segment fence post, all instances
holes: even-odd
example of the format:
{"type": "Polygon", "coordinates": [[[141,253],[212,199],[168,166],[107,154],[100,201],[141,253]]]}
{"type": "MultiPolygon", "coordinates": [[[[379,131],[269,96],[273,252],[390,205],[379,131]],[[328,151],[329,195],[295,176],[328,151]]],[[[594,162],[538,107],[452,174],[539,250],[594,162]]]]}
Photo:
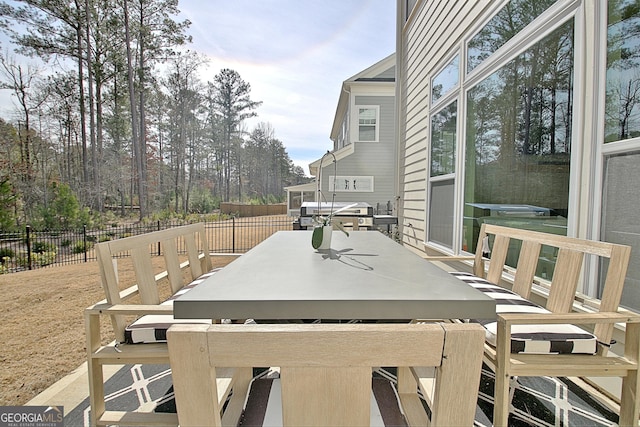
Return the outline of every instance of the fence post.
{"type": "Polygon", "coordinates": [[[233,216],[232,219],[232,253],[235,253],[235,216],[233,216]]]}
{"type": "Polygon", "coordinates": [[[88,250],[87,245],[87,233],[86,224],[84,224],[83,227],[83,239],[84,259],[85,264],[88,260],[87,253],[88,250]]]}
{"type": "MultiPolygon", "coordinates": [[[[161,254],[161,244],[159,241],[157,244],[157,255],[160,256],[161,254]]],[[[157,230],[160,231],[160,220],[158,220],[157,223],[157,230]]]]}
{"type": "Polygon", "coordinates": [[[27,252],[27,256],[28,270],[32,270],[32,254],[31,249],[30,232],[31,228],[28,224],[26,227],[26,238],[27,252]]]}

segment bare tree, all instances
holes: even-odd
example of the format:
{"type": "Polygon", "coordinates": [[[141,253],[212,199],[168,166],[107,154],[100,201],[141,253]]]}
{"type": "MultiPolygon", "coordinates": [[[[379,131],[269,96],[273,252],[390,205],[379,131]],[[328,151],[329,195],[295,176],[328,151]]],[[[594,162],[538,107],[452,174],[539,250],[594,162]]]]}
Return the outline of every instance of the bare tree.
{"type": "Polygon", "coordinates": [[[34,176],[32,161],[32,141],[33,133],[31,123],[31,113],[37,111],[45,100],[46,96],[34,97],[35,85],[39,78],[40,70],[35,66],[19,64],[6,53],[0,56],[0,75],[2,79],[0,83],[0,88],[11,90],[17,99],[21,116],[18,122],[18,135],[20,147],[20,165],[19,174],[26,207],[28,213],[33,206],[32,187],[34,176]]]}
{"type": "Polygon", "coordinates": [[[241,78],[239,72],[229,69],[222,69],[215,77],[213,83],[209,83],[212,87],[212,104],[220,116],[223,129],[222,152],[221,150],[222,159],[224,194],[225,200],[230,200],[231,180],[233,167],[232,163],[233,155],[233,141],[243,120],[258,115],[254,110],[260,106],[262,102],[252,101],[250,97],[251,86],[241,78]]]}

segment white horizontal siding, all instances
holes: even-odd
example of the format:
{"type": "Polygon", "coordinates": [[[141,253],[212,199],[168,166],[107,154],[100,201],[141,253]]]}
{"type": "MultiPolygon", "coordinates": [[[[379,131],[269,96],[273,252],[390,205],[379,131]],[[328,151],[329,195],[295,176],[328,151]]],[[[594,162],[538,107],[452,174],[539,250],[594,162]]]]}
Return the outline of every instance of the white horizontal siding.
{"type": "Polygon", "coordinates": [[[400,132],[400,186],[402,206],[404,242],[413,246],[415,237],[424,239],[426,215],[426,190],[428,175],[428,127],[430,107],[430,79],[450,58],[453,53],[461,51],[462,41],[472,29],[477,27],[477,18],[483,15],[491,4],[490,0],[466,1],[431,0],[420,2],[412,20],[398,33],[402,52],[397,52],[398,58],[401,94],[399,111],[403,112],[399,120],[400,132]],[[409,222],[412,227],[406,227],[409,222]]]}
{"type": "MultiPolygon", "coordinates": [[[[375,142],[354,142],[354,152],[338,161],[337,166],[337,176],[374,176],[374,192],[336,192],[335,201],[344,202],[366,202],[375,207],[379,203],[395,202],[396,196],[397,156],[395,116],[395,99],[393,95],[386,96],[378,94],[372,95],[355,95],[353,101],[355,105],[376,105],[380,107],[379,124],[379,140],[375,142]]],[[[326,165],[323,169],[323,189],[329,188],[329,176],[334,175],[334,166],[327,161],[326,165]]],[[[368,91],[372,94],[376,91],[368,91]]]]}

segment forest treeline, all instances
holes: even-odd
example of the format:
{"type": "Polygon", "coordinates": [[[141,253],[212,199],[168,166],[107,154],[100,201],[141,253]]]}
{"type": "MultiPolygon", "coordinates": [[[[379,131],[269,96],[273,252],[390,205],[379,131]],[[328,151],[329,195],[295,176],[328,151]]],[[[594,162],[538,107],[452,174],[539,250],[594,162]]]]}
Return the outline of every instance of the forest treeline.
{"type": "Polygon", "coordinates": [[[15,108],[10,117],[0,118],[0,229],[8,229],[27,223],[63,225],[86,221],[86,215],[103,212],[106,206],[138,206],[141,219],[158,212],[186,213],[212,211],[221,201],[280,202],[285,198],[283,187],[309,181],[301,167],[295,166],[269,123],[262,122],[248,130],[245,120],[257,116],[261,102],[251,99],[251,86],[233,69],[223,69],[210,81],[203,81],[198,73],[207,63],[203,56],[188,49],[191,39],[186,32],[191,22],[178,20],[178,0],[23,0],[0,3],[0,28],[12,42],[12,51],[5,46],[0,56],[0,87],[13,95],[15,108]]]}

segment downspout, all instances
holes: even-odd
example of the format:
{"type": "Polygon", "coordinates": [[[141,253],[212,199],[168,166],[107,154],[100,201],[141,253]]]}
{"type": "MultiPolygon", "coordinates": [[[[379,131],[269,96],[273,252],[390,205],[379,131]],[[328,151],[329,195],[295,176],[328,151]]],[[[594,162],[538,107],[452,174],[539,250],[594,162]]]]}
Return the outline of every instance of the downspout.
{"type": "Polygon", "coordinates": [[[333,212],[334,204],[336,192],[335,184],[335,180],[337,176],[337,161],[335,156],[333,152],[328,151],[321,157],[318,169],[318,173],[316,177],[316,190],[318,195],[317,199],[318,205],[318,212],[322,211],[321,210],[321,197],[322,193],[321,189],[322,179],[322,164],[324,159],[327,155],[331,155],[333,157],[334,169],[334,189],[332,193],[332,198],[331,203],[330,214],[334,213],[333,212]]]}

